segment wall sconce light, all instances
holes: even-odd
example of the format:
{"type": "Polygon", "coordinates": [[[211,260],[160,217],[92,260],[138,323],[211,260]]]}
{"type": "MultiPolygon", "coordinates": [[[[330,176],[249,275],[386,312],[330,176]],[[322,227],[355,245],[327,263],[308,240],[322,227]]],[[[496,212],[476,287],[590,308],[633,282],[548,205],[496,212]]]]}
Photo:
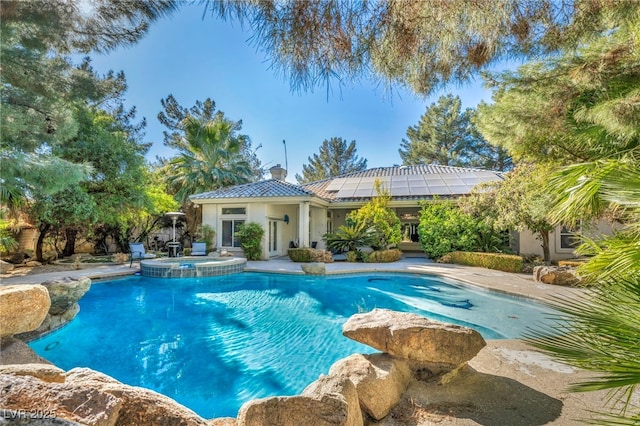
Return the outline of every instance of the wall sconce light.
{"type": "Polygon", "coordinates": [[[284,216],[284,222],[287,224],[289,224],[290,219],[288,215],[286,213],[284,216]]]}

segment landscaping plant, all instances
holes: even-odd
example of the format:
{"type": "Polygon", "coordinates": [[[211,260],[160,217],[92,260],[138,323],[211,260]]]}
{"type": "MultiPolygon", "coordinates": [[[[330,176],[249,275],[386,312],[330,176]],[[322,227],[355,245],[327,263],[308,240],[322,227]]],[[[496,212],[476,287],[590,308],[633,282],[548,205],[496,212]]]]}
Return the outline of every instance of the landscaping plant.
{"type": "Polygon", "coordinates": [[[260,260],[262,255],[262,240],[265,232],[261,225],[254,222],[241,224],[235,235],[238,239],[241,247],[247,260],[260,260]]]}
{"type": "Polygon", "coordinates": [[[328,248],[338,252],[353,252],[357,251],[357,247],[365,246],[369,246],[375,242],[376,236],[375,230],[371,227],[367,227],[365,223],[361,222],[348,221],[347,225],[340,226],[337,230],[331,233],[327,233],[323,237],[327,244],[328,248]]]}
{"type": "Polygon", "coordinates": [[[377,250],[385,250],[398,244],[402,239],[401,221],[393,210],[388,207],[391,197],[388,191],[382,188],[382,183],[378,180],[374,182],[376,194],[372,200],[357,210],[349,214],[347,218],[363,225],[368,228],[372,228],[376,234],[376,238],[370,245],[377,250]]]}
{"type": "Polygon", "coordinates": [[[421,247],[430,258],[437,258],[453,251],[476,251],[477,245],[478,221],[472,216],[463,212],[456,204],[449,200],[436,200],[432,202],[421,202],[420,221],[418,229],[421,247]]]}

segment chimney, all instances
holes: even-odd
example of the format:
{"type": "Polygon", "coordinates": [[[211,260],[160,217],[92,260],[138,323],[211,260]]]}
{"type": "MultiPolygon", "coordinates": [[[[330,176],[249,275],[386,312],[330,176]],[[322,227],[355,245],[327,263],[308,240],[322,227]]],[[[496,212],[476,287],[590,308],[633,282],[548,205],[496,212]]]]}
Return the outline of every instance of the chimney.
{"type": "Polygon", "coordinates": [[[276,165],[270,168],[269,170],[272,176],[272,179],[284,181],[287,175],[287,173],[286,169],[282,168],[280,164],[276,164],[276,165]]]}

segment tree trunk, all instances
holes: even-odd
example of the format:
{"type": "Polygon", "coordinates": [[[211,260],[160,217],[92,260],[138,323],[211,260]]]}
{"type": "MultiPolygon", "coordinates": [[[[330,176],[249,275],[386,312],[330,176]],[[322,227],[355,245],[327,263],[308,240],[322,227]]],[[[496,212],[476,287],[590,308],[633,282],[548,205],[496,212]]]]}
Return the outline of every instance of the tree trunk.
{"type": "Polygon", "coordinates": [[[70,227],[65,229],[66,240],[62,255],[64,257],[68,257],[74,254],[75,252],[76,236],[77,238],[78,230],[70,227]]]}
{"type": "Polygon", "coordinates": [[[52,225],[49,224],[42,224],[39,228],[39,233],[36,245],[36,258],[39,262],[43,263],[43,243],[46,236],[52,225]]]}
{"type": "Polygon", "coordinates": [[[550,257],[549,236],[549,231],[541,231],[540,233],[541,235],[543,252],[544,260],[547,263],[551,262],[550,261],[550,257]]]}

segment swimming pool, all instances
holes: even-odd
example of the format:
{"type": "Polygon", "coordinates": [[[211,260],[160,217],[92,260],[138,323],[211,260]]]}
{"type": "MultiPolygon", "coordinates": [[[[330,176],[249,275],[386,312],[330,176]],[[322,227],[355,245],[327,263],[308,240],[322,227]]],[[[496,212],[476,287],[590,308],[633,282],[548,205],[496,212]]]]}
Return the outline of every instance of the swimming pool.
{"type": "Polygon", "coordinates": [[[75,367],[87,367],[101,371],[127,384],[147,387],[169,396],[206,418],[236,415],[240,406],[250,399],[276,395],[294,395],[325,373],[335,361],[356,352],[367,353],[375,350],[341,336],[341,325],[354,313],[369,311],[377,307],[417,313],[433,319],[474,327],[487,339],[520,337],[527,327],[544,321],[550,312],[532,301],[493,293],[432,276],[402,274],[348,275],[318,277],[256,273],[242,273],[226,276],[183,279],[168,279],[133,277],[94,284],[80,302],[81,312],[67,327],[29,344],[34,350],[65,370],[75,367]]]}

